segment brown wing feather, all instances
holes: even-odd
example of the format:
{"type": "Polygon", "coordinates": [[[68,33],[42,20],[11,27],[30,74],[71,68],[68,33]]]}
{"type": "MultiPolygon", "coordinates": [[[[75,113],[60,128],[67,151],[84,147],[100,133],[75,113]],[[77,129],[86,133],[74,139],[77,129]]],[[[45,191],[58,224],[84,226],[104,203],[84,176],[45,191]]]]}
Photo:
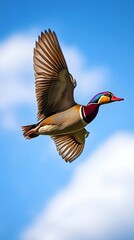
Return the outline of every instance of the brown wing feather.
{"type": "Polygon", "coordinates": [[[84,148],[85,140],[85,139],[88,135],[88,132],[84,128],[79,131],[75,132],[71,134],[65,135],[51,136],[54,141],[56,145],[56,147],[59,153],[63,159],[67,162],[71,162],[77,158],[82,152],[84,148]]]}
{"type": "Polygon", "coordinates": [[[46,31],[41,33],[41,38],[39,35],[38,41],[34,50],[34,61],[35,79],[35,83],[36,93],[38,108],[38,119],[42,119],[45,115],[47,117],[55,113],[59,112],[64,111],[76,104],[74,100],[73,93],[75,85],[69,72],[67,66],[66,62],[61,49],[57,38],[55,33],[50,30],[48,32],[46,31]]]}

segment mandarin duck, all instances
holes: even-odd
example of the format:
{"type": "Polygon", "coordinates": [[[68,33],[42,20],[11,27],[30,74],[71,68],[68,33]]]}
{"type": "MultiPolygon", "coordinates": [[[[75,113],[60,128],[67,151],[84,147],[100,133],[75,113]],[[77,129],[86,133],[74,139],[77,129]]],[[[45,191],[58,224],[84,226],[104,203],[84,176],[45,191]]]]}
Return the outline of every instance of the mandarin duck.
{"type": "Polygon", "coordinates": [[[56,145],[58,151],[62,158],[67,162],[71,162],[79,156],[82,152],[84,147],[85,141],[89,134],[85,128],[96,116],[101,105],[117,101],[123,100],[123,98],[118,98],[114,96],[111,92],[107,91],[99,93],[93,97],[89,103],[85,106],[76,103],[73,96],[74,92],[74,88],[76,87],[76,82],[73,77],[69,72],[67,65],[58,40],[56,34],[50,30],[41,33],[41,36],[39,36],[34,49],[34,56],[35,86],[38,109],[38,123],[22,127],[24,137],[27,139],[31,139],[36,137],[40,135],[49,135],[54,141],[56,145]]]}

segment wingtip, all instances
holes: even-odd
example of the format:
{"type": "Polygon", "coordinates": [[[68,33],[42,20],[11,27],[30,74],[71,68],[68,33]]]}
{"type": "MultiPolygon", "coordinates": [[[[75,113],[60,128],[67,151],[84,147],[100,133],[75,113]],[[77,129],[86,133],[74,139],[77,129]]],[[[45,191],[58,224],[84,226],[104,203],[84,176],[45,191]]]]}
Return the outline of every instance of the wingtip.
{"type": "MultiPolygon", "coordinates": [[[[56,35],[56,33],[49,28],[47,29],[49,30],[44,30],[44,33],[42,30],[41,33],[41,37],[47,34],[52,34],[56,35]]],[[[40,36],[40,35],[38,36],[39,38],[40,36]]]]}
{"type": "Polygon", "coordinates": [[[38,41],[39,43],[41,38],[39,34],[38,36],[38,41]]]}
{"type": "Polygon", "coordinates": [[[35,41],[35,46],[34,51],[35,51],[38,45],[38,43],[39,42],[35,41]]]}
{"type": "Polygon", "coordinates": [[[44,33],[47,34],[52,34],[52,32],[50,28],[47,29],[49,30],[45,30],[44,33]]]}
{"type": "Polygon", "coordinates": [[[41,33],[41,37],[45,35],[44,34],[42,30],[41,33]]]}

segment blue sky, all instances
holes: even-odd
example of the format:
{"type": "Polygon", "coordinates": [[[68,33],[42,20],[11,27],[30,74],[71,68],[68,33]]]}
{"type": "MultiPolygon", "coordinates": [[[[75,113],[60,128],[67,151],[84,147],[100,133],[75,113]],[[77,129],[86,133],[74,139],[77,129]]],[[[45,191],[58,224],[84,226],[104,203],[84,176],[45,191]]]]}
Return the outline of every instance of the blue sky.
{"type": "Polygon", "coordinates": [[[50,2],[46,1],[25,1],[21,2],[15,1],[8,1],[0,3],[1,12],[0,17],[0,94],[1,98],[0,107],[0,140],[1,144],[0,177],[0,239],[6,240],[10,239],[35,240],[73,240],[130,239],[134,239],[134,219],[132,215],[134,208],[134,194],[133,189],[134,177],[134,122],[133,103],[134,81],[133,76],[134,54],[134,5],[133,1],[73,1],[68,0],[65,4],[62,0],[50,2]],[[40,32],[49,28],[56,32],[64,52],[70,71],[77,80],[77,87],[75,91],[75,100],[85,105],[98,92],[109,90],[119,97],[124,97],[126,101],[102,106],[96,119],[86,129],[91,132],[86,142],[85,149],[81,156],[71,164],[66,164],[59,156],[51,139],[43,136],[28,142],[23,138],[20,126],[36,122],[36,115],[37,109],[34,91],[34,79],[32,57],[34,44],[40,32]],[[91,225],[91,215],[94,220],[91,225]],[[80,218],[84,221],[75,221],[80,218]]]}

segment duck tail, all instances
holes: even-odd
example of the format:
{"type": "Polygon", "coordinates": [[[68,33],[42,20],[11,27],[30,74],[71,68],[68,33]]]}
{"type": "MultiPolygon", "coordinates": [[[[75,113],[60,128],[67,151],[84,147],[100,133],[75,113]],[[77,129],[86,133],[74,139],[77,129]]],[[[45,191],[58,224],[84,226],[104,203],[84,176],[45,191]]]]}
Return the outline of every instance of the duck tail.
{"type": "Polygon", "coordinates": [[[22,126],[22,128],[23,134],[26,139],[31,139],[39,136],[39,134],[37,132],[37,126],[39,125],[35,124],[31,124],[33,125],[22,126]]]}

